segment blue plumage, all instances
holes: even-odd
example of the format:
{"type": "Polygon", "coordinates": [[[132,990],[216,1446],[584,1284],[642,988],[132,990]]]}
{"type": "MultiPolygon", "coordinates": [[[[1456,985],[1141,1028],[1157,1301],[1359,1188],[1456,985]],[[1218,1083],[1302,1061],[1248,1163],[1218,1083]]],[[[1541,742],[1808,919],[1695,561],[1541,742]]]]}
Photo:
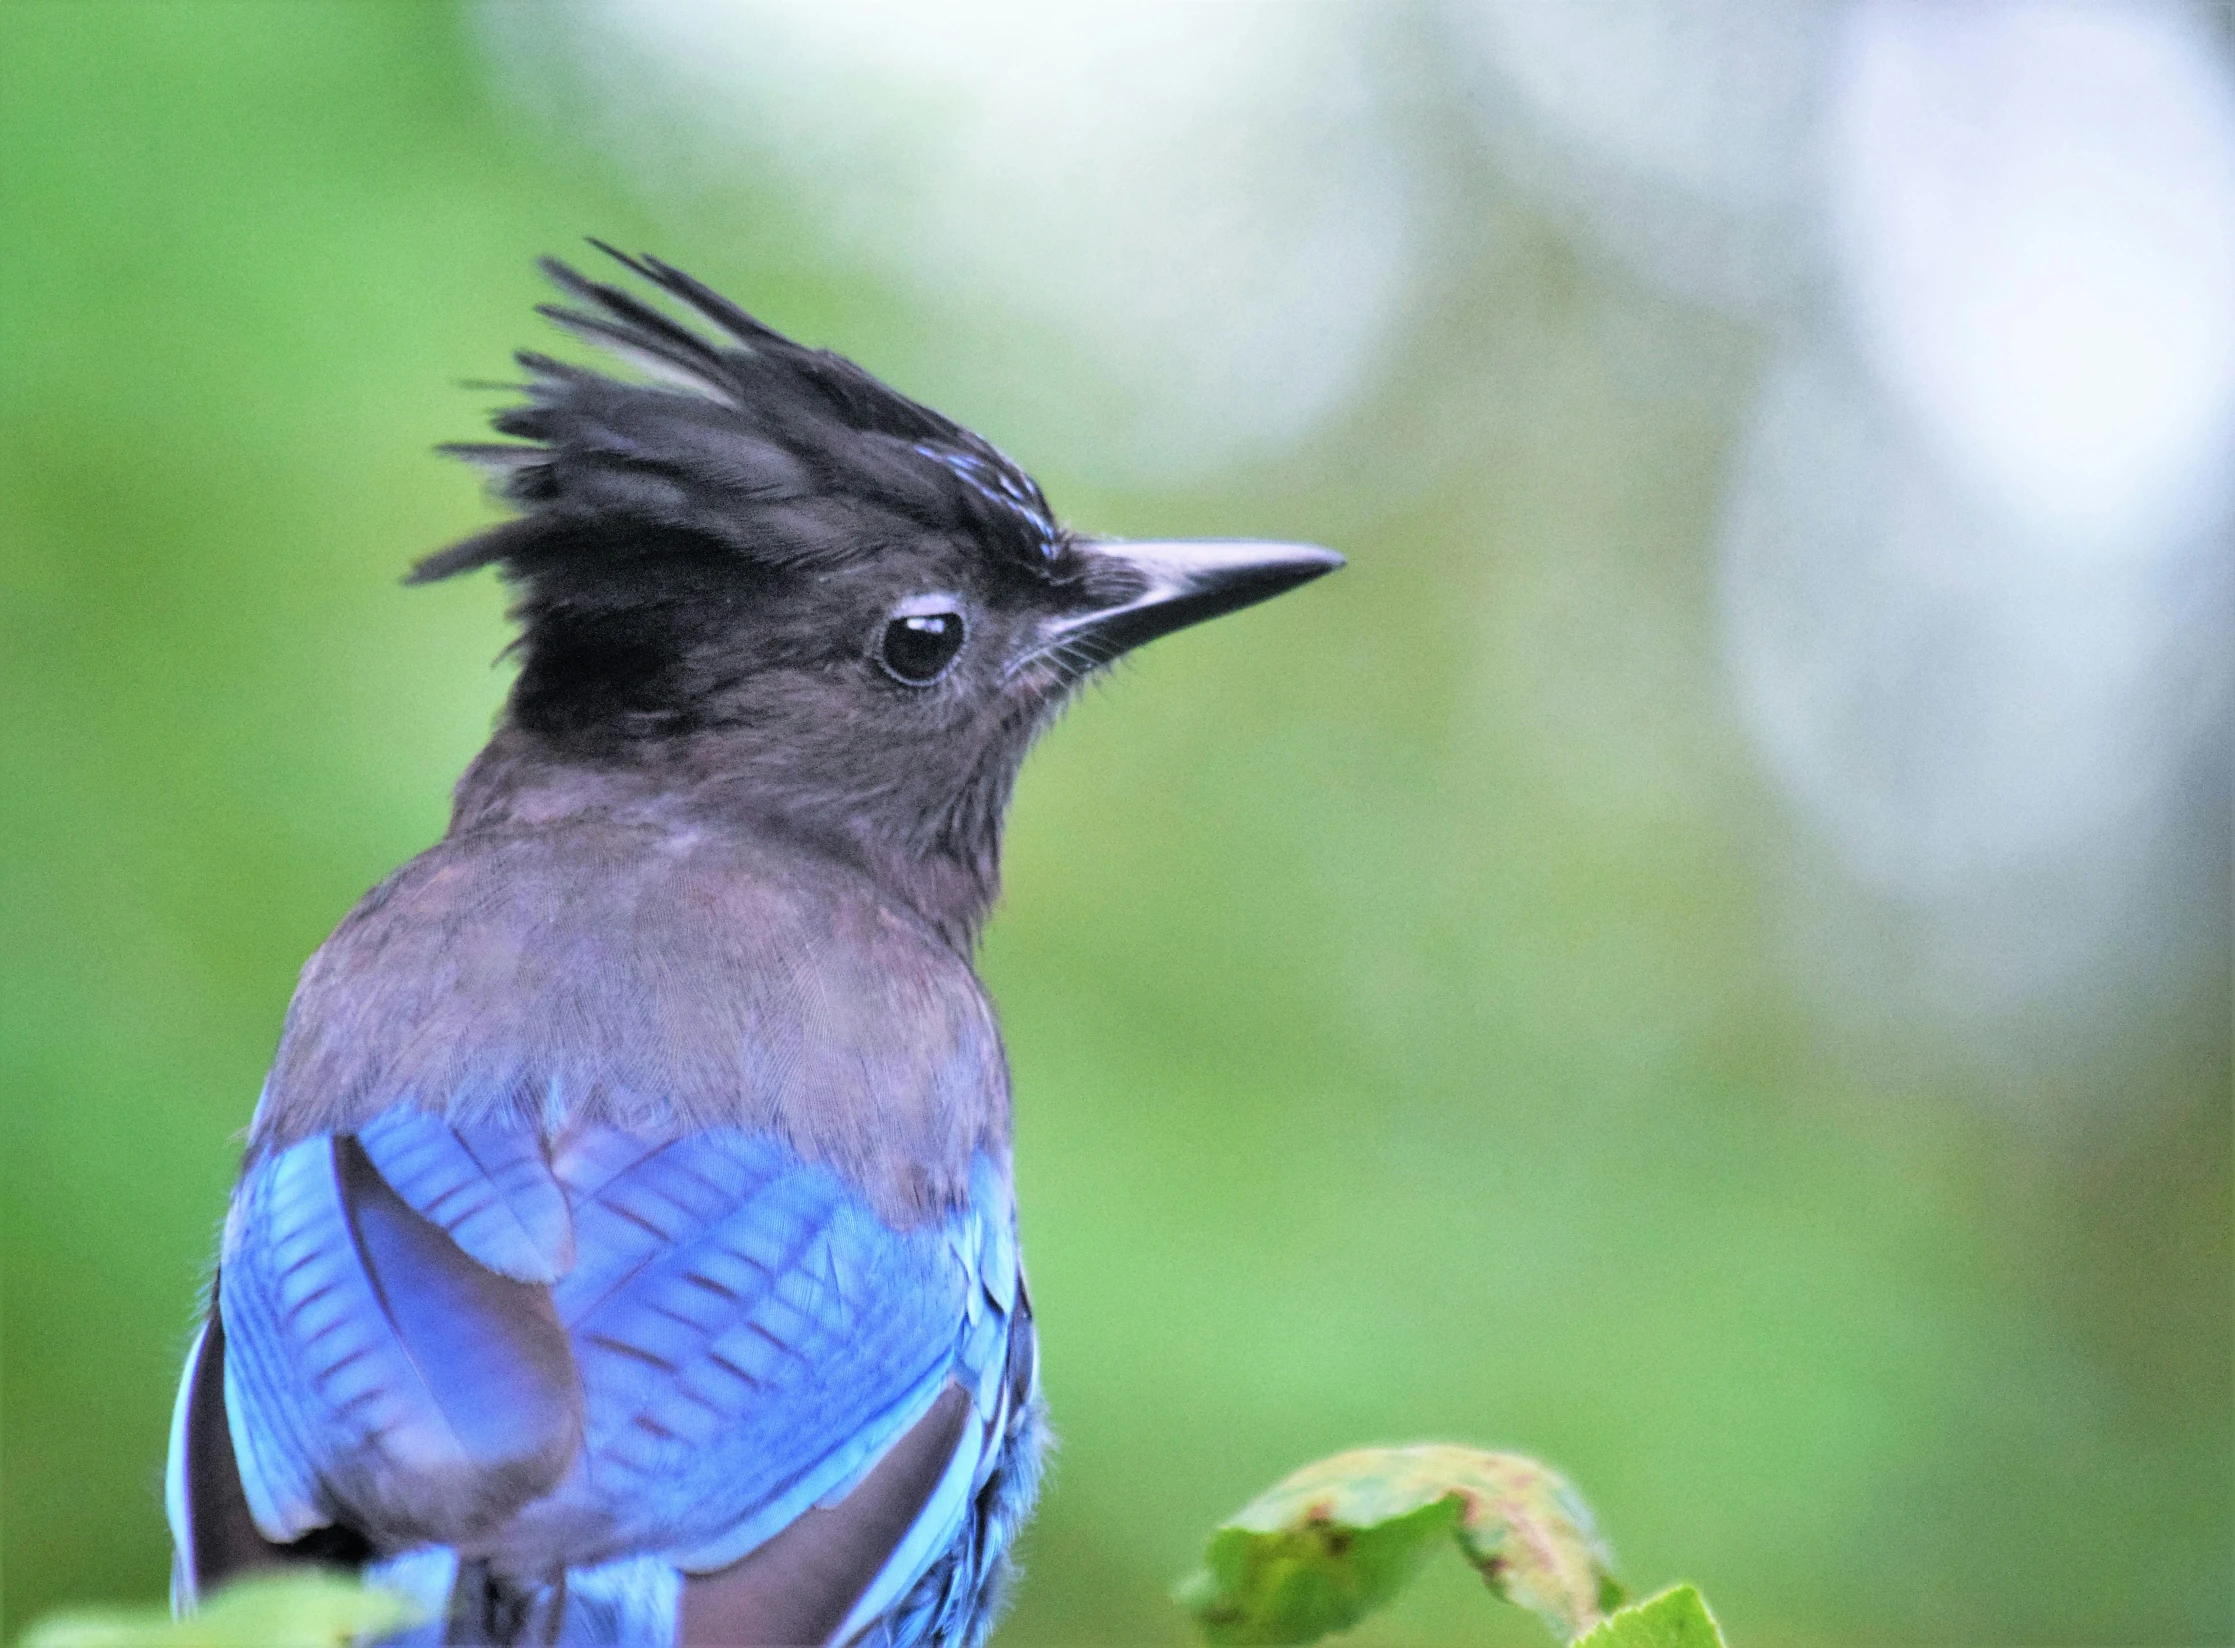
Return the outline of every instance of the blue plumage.
{"type": "Polygon", "coordinates": [[[285,1543],[347,1515],[356,1526],[405,1523],[438,1540],[472,1539],[568,1458],[580,1429],[579,1402],[557,1318],[543,1290],[504,1278],[475,1263],[385,1185],[354,1139],[318,1136],[277,1154],[244,1180],[228,1224],[220,1302],[226,1344],[225,1393],[251,1512],[266,1539],[285,1543]]]}
{"type": "Polygon", "coordinates": [[[1008,1065],[970,956],[998,889],[1001,824],[1024,752],[1080,681],[1133,645],[1292,587],[1340,563],[1308,545],[1093,544],[1060,527],[1035,483],[986,443],[831,354],[800,348],[666,264],[622,261],[719,330],[714,343],[630,294],[549,266],[574,300],[550,318],[659,376],[642,386],[525,353],[527,401],[496,419],[521,444],[460,449],[499,473],[518,518],[420,564],[419,579],[495,564],[517,588],[521,668],[496,735],[459,784],[446,837],[367,895],[305,967],[251,1131],[206,1320],[181,1380],[167,1489],[180,1607],[234,1574],[296,1562],[344,1567],[426,1604],[414,1646],[850,1644],[866,1648],[975,1648],[1000,1610],[1012,1543],[1036,1496],[1046,1435],[1012,1196],[1008,1065]]]}
{"type": "MultiPolygon", "coordinates": [[[[574,1203],[585,1248],[599,1256],[553,1289],[573,1343],[587,1398],[583,1462],[552,1496],[548,1517],[606,1525],[611,1549],[665,1549],[694,1570],[725,1567],[815,1501],[840,1494],[925,1410],[949,1378],[974,1388],[981,1372],[963,1354],[991,1355],[993,1346],[969,1344],[968,1301],[979,1286],[974,1255],[959,1252],[950,1232],[982,1217],[977,1206],[908,1234],[892,1231],[828,1169],[807,1166],[770,1140],[720,1129],[655,1149],[574,1203]]],[[[986,1193],[1002,1198],[989,1212],[1007,1227],[1007,1199],[986,1170],[986,1193]]],[[[564,1177],[576,1158],[571,1146],[558,1163],[564,1177]]]]}
{"type": "MultiPolygon", "coordinates": [[[[726,1569],[819,1504],[841,1501],[950,1386],[968,1393],[971,1412],[937,1485],[847,1612],[856,1631],[883,1615],[952,1546],[969,1548],[961,1591],[983,1582],[1010,1530],[970,1512],[1013,1441],[1035,1450],[1029,1318],[1021,1313],[1013,1214],[1004,1171],[981,1155],[968,1200],[940,1221],[896,1231],[830,1168],[804,1162],[783,1142],[729,1127],[664,1140],[594,1125],[545,1141],[531,1125],[454,1127],[417,1107],[392,1106],[351,1136],[307,1138],[257,1165],[238,1191],[223,1257],[226,1399],[250,1510],[264,1539],[282,1544],[332,1522],[438,1539],[491,1568],[530,1602],[564,1570],[603,1570],[570,1605],[579,1613],[601,1589],[657,1611],[685,1574],[726,1569]]],[[[390,1582],[450,1591],[456,1566],[405,1562],[390,1582]]],[[[1010,1459],[1010,1475],[1036,1476],[1034,1461],[1010,1459]]]]}
{"type": "Polygon", "coordinates": [[[455,1123],[411,1105],[395,1105],[358,1130],[355,1136],[380,1175],[412,1209],[442,1228],[465,1253],[487,1268],[520,1281],[551,1283],[569,1271],[574,1259],[573,1227],[566,1200],[535,1131],[518,1125],[455,1123]]]}

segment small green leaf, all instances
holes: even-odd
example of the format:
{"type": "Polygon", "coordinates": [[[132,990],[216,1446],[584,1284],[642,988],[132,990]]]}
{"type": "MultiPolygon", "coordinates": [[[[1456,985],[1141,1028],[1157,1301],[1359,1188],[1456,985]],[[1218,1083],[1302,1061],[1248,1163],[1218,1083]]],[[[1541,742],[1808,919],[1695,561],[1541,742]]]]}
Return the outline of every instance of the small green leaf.
{"type": "Polygon", "coordinates": [[[1574,1644],[1571,1648],[1725,1648],[1724,1637],[1697,1590],[1687,1583],[1668,1589],[1643,1602],[1619,1610],[1574,1644]]]}
{"type": "Polygon", "coordinates": [[[1350,1627],[1397,1595],[1437,1540],[1450,1534],[1498,1595],[1538,1612],[1562,1639],[1590,1629],[1623,1597],[1586,1507],[1564,1479],[1531,1459],[1448,1445],[1353,1450],[1302,1468],[1250,1503],[1213,1534],[1202,1569],[1174,1592],[1214,1645],[1302,1644],[1350,1627]]]}
{"type": "Polygon", "coordinates": [[[383,1636],[418,1623],[422,1612],[408,1600],[328,1572],[299,1572],[239,1580],[214,1594],[192,1615],[175,1621],[162,1607],[77,1610],[51,1615],[35,1624],[20,1641],[20,1648],[338,1648],[383,1636]]]}
{"type": "Polygon", "coordinates": [[[1181,1600],[1195,1612],[1209,1641],[1221,1645],[1310,1643],[1331,1632],[1345,1630],[1393,1598],[1409,1580],[1434,1541],[1449,1534],[1460,1516],[1457,1501],[1437,1501],[1363,1527],[1306,1515],[1294,1527],[1265,1531],[1228,1526],[1215,1533],[1206,1556],[1206,1568],[1183,1585],[1181,1600]]]}

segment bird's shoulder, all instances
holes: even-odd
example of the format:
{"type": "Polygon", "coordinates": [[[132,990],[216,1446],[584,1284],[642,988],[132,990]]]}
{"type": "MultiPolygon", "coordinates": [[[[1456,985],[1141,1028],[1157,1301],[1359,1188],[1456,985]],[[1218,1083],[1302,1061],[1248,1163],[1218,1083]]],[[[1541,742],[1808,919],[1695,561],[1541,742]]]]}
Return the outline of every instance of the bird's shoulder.
{"type": "Polygon", "coordinates": [[[977,1151],[1007,1152],[1008,1082],[997,1023],[967,959],[862,875],[803,846],[655,810],[518,820],[453,834],[373,888],[304,967],[251,1136],[254,1153],[318,1132],[344,1132],[401,1100],[462,1117],[515,1113],[554,1126],[591,1121],[654,1134],[739,1126],[769,1134],[861,1182],[888,1213],[922,1212],[958,1193],[977,1151]]]}

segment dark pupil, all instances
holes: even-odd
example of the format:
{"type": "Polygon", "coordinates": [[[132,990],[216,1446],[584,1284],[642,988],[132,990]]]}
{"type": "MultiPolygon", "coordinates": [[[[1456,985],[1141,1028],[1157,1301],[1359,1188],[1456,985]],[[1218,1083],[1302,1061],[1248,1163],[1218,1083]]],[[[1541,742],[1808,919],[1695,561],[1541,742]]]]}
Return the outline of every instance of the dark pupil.
{"type": "Polygon", "coordinates": [[[926,684],[937,678],[956,654],[963,639],[963,625],[959,614],[943,613],[896,618],[886,626],[882,643],[882,660],[886,668],[899,679],[910,684],[926,684]]]}

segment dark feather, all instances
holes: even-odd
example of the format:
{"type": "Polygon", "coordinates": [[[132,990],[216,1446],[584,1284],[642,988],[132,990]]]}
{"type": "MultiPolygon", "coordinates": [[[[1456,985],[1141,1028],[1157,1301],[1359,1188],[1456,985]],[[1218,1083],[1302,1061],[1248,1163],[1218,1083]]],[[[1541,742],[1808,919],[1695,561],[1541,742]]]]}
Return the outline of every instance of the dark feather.
{"type": "Polygon", "coordinates": [[[184,1457],[174,1465],[183,1475],[186,1545],[180,1553],[182,1589],[193,1596],[248,1573],[311,1564],[354,1570],[372,1555],[369,1543],[353,1530],[339,1524],[315,1529],[293,1542],[280,1544],[265,1540],[255,1526],[242,1485],[225,1407],[225,1340],[223,1323],[214,1296],[206,1326],[186,1371],[184,1457]]]}
{"type": "MultiPolygon", "coordinates": [[[[702,532],[747,559],[790,569],[843,564],[910,530],[959,531],[1014,541],[1028,556],[1058,533],[1037,486],[978,436],[894,390],[846,358],[788,340],[693,278],[656,259],[633,259],[601,245],[600,249],[719,329],[725,342],[714,342],[618,287],[591,280],[555,258],[541,266],[575,304],[540,308],[553,323],[662,380],[655,384],[628,383],[530,349],[516,357],[530,376],[526,402],[496,414],[494,427],[541,450],[464,443],[443,450],[503,473],[502,495],[536,519],[597,527],[617,541],[642,524],[702,532]],[[843,517],[867,510],[889,516],[886,531],[864,535],[853,519],[821,520],[816,503],[843,517]],[[774,516],[763,507],[778,498],[800,506],[774,516]]],[[[466,556],[450,549],[420,561],[412,581],[423,582],[494,561],[518,578],[562,581],[564,565],[526,552],[538,535],[530,531],[466,556]]]]}
{"type": "Polygon", "coordinates": [[[444,1541],[471,1539],[556,1479],[581,1436],[582,1401],[571,1352],[546,1287],[510,1280],[480,1266],[388,1186],[355,1138],[320,1138],[283,1153],[252,1172],[242,1192],[256,1239],[235,1243],[226,1255],[221,1302],[228,1357],[227,1406],[260,1440],[257,1457],[239,1459],[244,1485],[267,1534],[291,1538],[338,1518],[377,1539],[401,1529],[444,1541]]]}
{"type": "MultiPolygon", "coordinates": [[[[726,712],[708,704],[752,651],[763,666],[784,661],[783,600],[835,575],[912,580],[926,555],[963,554],[999,576],[1047,589],[1064,540],[1037,486],[989,444],[835,354],[791,342],[679,269],[600,248],[689,314],[684,320],[553,259],[542,266],[569,301],[541,307],[546,319],[653,379],[634,383],[529,349],[516,355],[528,378],[491,424],[509,443],[463,442],[441,449],[484,470],[518,518],[419,560],[408,580],[418,584],[493,565],[515,586],[523,673],[512,704],[516,722],[581,754],[603,756],[629,743],[692,735],[726,712]]],[[[820,643],[859,647],[862,638],[823,633],[820,643]]]]}
{"type": "Polygon", "coordinates": [[[922,1511],[960,1443],[972,1410],[968,1393],[951,1385],[919,1422],[888,1451],[866,1478],[836,1505],[809,1508],[778,1535],[727,1569],[685,1580],[678,1648],[720,1648],[749,1643],[785,1644],[826,1642],[922,1511]]]}
{"type": "Polygon", "coordinates": [[[602,240],[590,236],[589,243],[642,278],[687,301],[701,313],[718,324],[749,348],[761,342],[786,343],[777,333],[693,277],[649,254],[634,258],[602,240]]]}

